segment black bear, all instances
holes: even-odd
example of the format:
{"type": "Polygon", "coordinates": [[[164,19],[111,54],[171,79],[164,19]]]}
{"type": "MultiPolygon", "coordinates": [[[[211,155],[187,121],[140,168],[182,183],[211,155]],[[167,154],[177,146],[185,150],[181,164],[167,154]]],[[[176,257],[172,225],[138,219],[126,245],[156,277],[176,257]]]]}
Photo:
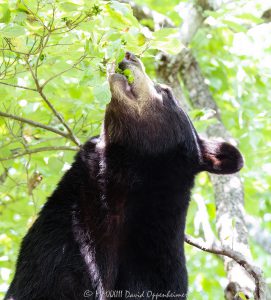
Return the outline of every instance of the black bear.
{"type": "Polygon", "coordinates": [[[112,98],[107,107],[101,136],[89,140],[78,153],[70,170],[66,173],[41,211],[38,218],[23,240],[17,264],[15,276],[5,298],[7,300],[78,300],[90,298],[102,300],[110,298],[155,299],[186,299],[188,284],[184,250],[184,235],[186,215],[195,175],[204,170],[219,174],[227,174],[239,171],[243,164],[242,156],[236,148],[224,142],[202,140],[198,135],[189,118],[178,104],[169,88],[162,85],[154,84],[146,74],[142,62],[128,51],[119,66],[121,70],[128,69],[132,72],[134,79],[133,83],[129,83],[124,75],[115,73],[109,77],[112,98]]]}

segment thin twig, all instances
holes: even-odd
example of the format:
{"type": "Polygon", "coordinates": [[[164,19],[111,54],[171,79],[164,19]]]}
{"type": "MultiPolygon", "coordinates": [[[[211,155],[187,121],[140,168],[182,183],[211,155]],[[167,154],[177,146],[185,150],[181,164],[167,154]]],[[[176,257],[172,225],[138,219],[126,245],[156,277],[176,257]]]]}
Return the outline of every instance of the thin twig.
{"type": "Polygon", "coordinates": [[[55,115],[67,130],[68,132],[69,137],[76,145],[80,147],[81,145],[80,141],[79,140],[74,134],[73,132],[64,119],[58,112],[47,98],[45,94],[43,92],[41,88],[39,91],[39,92],[41,96],[46,103],[53,112],[55,115]]]}
{"type": "Polygon", "coordinates": [[[39,83],[38,79],[35,74],[28,60],[26,60],[26,64],[27,63],[32,76],[36,85],[37,89],[38,92],[46,104],[47,104],[54,114],[67,130],[68,131],[69,137],[76,145],[80,147],[81,145],[81,144],[78,138],[76,137],[71,129],[64,119],[61,115],[54,107],[43,92],[42,87],[39,83]]]}
{"type": "Polygon", "coordinates": [[[0,111],[0,116],[18,121],[24,123],[28,124],[32,126],[41,128],[46,130],[49,131],[53,132],[64,137],[68,139],[70,139],[70,135],[64,132],[47,125],[45,125],[41,123],[31,120],[21,117],[7,113],[0,111]]]}
{"type": "Polygon", "coordinates": [[[28,149],[25,151],[21,153],[8,157],[4,158],[0,158],[1,163],[2,161],[13,160],[13,159],[27,155],[30,155],[36,153],[48,151],[78,151],[79,149],[79,147],[65,146],[52,146],[48,147],[43,147],[32,149],[28,149]]]}
{"type": "Polygon", "coordinates": [[[22,1],[23,5],[27,8],[27,11],[31,13],[34,18],[38,21],[39,21],[40,24],[47,30],[49,30],[46,25],[45,25],[41,19],[38,15],[38,14],[33,12],[24,2],[25,1],[22,1]]]}
{"type": "Polygon", "coordinates": [[[84,55],[75,63],[70,67],[54,75],[45,81],[41,86],[42,90],[45,86],[45,85],[49,84],[47,83],[49,82],[59,76],[60,76],[65,73],[76,67],[79,63],[80,65],[80,61],[81,63],[82,61],[86,56],[86,54],[84,55]]]}
{"type": "Polygon", "coordinates": [[[8,51],[16,54],[23,55],[33,55],[33,54],[25,52],[23,52],[11,49],[11,47],[9,48],[0,48],[0,51],[8,51]]]}
{"type": "Polygon", "coordinates": [[[11,84],[3,82],[0,82],[0,84],[9,86],[22,89],[29,90],[37,92],[37,89],[27,87],[18,85],[11,84]]]}
{"type": "Polygon", "coordinates": [[[56,44],[51,44],[46,46],[45,48],[57,46],[69,46],[74,44],[71,43],[60,43],[56,44]]]}
{"type": "MultiPolygon", "coordinates": [[[[70,21],[70,26],[69,31],[75,28],[86,19],[89,17],[87,16],[83,16],[84,17],[80,20],[81,16],[82,17],[82,12],[78,17],[71,22],[70,21]],[[79,22],[76,22],[77,21],[79,22]]],[[[66,25],[55,28],[52,30],[54,34],[59,34],[63,32],[56,33],[57,30],[66,29],[68,27],[67,24],[66,25]]]]}
{"type": "Polygon", "coordinates": [[[41,39],[40,46],[41,44],[40,53],[39,51],[37,59],[34,69],[35,73],[35,77],[39,76],[38,75],[37,73],[38,71],[39,62],[44,49],[46,46],[49,40],[50,34],[50,30],[47,34],[46,36],[45,31],[45,29],[44,29],[42,38],[41,39]]]}

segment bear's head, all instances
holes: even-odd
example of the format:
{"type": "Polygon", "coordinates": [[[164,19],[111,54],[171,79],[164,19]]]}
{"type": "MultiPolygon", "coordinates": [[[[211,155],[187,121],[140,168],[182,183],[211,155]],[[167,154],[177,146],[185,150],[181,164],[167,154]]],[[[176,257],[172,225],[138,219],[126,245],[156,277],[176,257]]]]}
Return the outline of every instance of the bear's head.
{"type": "Polygon", "coordinates": [[[239,151],[233,145],[223,142],[214,140],[210,141],[199,137],[191,121],[187,115],[176,100],[170,88],[164,85],[154,84],[145,71],[144,65],[136,56],[129,52],[127,52],[123,61],[119,64],[119,68],[124,71],[128,69],[132,75],[133,79],[130,84],[125,75],[115,73],[110,75],[109,80],[112,97],[111,102],[107,105],[104,124],[104,131],[106,142],[116,144],[134,150],[135,152],[149,155],[158,155],[175,149],[180,150],[187,159],[197,163],[196,172],[206,170],[213,173],[222,174],[229,174],[240,170],[243,165],[243,159],[239,151]]]}

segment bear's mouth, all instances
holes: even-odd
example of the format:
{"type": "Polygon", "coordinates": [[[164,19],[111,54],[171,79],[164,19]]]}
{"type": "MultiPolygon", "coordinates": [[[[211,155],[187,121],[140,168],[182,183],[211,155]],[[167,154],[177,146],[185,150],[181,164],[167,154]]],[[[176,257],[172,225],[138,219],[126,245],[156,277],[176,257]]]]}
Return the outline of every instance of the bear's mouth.
{"type": "MultiPolygon", "coordinates": [[[[133,100],[137,100],[136,94],[134,90],[134,84],[131,82],[129,82],[129,78],[125,75],[119,70],[118,69],[118,73],[115,73],[114,76],[119,78],[116,80],[119,80],[121,83],[123,91],[126,95],[129,98],[133,100]]],[[[126,69],[124,70],[128,70],[130,69],[126,69]]]]}
{"type": "Polygon", "coordinates": [[[140,84],[139,79],[141,76],[144,81],[145,74],[143,70],[141,61],[133,54],[129,52],[126,52],[124,59],[119,63],[117,68],[111,71],[109,75],[109,79],[110,87],[112,95],[112,98],[117,98],[118,100],[123,99],[128,99],[133,101],[138,100],[138,94],[137,89],[138,91],[140,84]]]}
{"type": "Polygon", "coordinates": [[[135,83],[129,83],[129,81],[125,75],[119,70],[116,70],[120,73],[115,72],[111,72],[109,76],[109,81],[112,98],[115,98],[119,100],[124,99],[126,99],[136,101],[137,97],[135,91],[135,83]]]}
{"type": "Polygon", "coordinates": [[[140,59],[130,52],[126,52],[124,59],[119,63],[117,69],[112,71],[109,75],[109,81],[111,93],[111,100],[119,102],[120,101],[136,101],[138,105],[142,105],[150,101],[150,100],[158,97],[157,92],[154,87],[152,80],[147,75],[143,64],[140,59]]]}

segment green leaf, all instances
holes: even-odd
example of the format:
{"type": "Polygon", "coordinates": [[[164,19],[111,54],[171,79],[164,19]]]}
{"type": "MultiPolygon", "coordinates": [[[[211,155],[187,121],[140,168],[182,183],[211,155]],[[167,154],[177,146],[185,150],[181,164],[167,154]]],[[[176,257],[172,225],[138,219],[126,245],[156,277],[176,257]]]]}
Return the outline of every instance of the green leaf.
{"type": "Polygon", "coordinates": [[[27,29],[31,32],[36,32],[41,31],[42,27],[43,28],[42,24],[39,23],[41,22],[35,21],[31,22],[26,22],[27,29]]]}
{"type": "Polygon", "coordinates": [[[49,160],[49,164],[48,162],[49,168],[51,171],[52,172],[57,173],[61,172],[61,168],[62,169],[64,164],[56,157],[50,157],[49,160]]]}
{"type": "Polygon", "coordinates": [[[9,22],[11,13],[7,4],[5,4],[1,3],[0,8],[0,23],[7,23],[9,22]]]}
{"type": "Polygon", "coordinates": [[[68,2],[63,2],[65,3],[61,3],[61,8],[65,11],[67,12],[78,11],[79,8],[80,10],[80,5],[74,4],[76,3],[68,2]]]}
{"type": "Polygon", "coordinates": [[[102,84],[100,83],[99,85],[95,86],[93,90],[94,96],[100,103],[106,103],[110,101],[111,95],[111,94],[108,82],[106,81],[102,84]]]}
{"type": "Polygon", "coordinates": [[[243,14],[238,14],[237,17],[244,20],[252,21],[254,23],[259,24],[263,22],[263,19],[256,16],[252,13],[241,13],[243,14]]]}
{"type": "Polygon", "coordinates": [[[238,296],[243,300],[247,300],[247,299],[243,292],[238,292],[235,296],[235,297],[238,296]]]}
{"type": "Polygon", "coordinates": [[[138,43],[139,46],[143,46],[146,42],[146,37],[143,35],[145,34],[139,33],[137,37],[138,43]]]}
{"type": "Polygon", "coordinates": [[[21,12],[17,12],[13,21],[15,22],[13,23],[19,24],[21,25],[27,18],[27,13],[23,12],[19,11],[21,12]]]}
{"type": "Polygon", "coordinates": [[[247,31],[247,28],[244,26],[240,24],[239,24],[236,22],[229,20],[223,20],[223,23],[230,27],[233,31],[238,32],[243,32],[247,31]]]}
{"type": "Polygon", "coordinates": [[[179,32],[177,29],[167,28],[163,28],[153,33],[153,39],[150,44],[151,44],[152,48],[156,48],[157,49],[173,55],[178,53],[182,50],[183,46],[180,40],[179,36],[179,32]]]}
{"type": "Polygon", "coordinates": [[[0,35],[1,35],[7,38],[12,38],[24,35],[26,31],[25,31],[24,27],[17,25],[9,25],[0,30],[0,35]]]}
{"type": "Polygon", "coordinates": [[[134,82],[134,76],[130,69],[125,69],[123,72],[123,73],[126,77],[128,81],[130,84],[134,82]]]}

